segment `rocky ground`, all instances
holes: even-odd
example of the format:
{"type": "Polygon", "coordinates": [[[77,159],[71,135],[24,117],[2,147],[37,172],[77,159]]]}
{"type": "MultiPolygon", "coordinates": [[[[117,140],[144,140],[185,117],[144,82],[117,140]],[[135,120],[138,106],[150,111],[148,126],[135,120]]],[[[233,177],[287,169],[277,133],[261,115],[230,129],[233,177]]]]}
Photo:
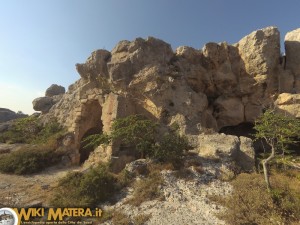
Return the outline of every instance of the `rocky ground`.
{"type": "MultiPolygon", "coordinates": [[[[164,182],[160,189],[163,194],[163,200],[155,200],[143,202],[139,207],[133,206],[127,203],[132,196],[134,190],[131,188],[126,189],[120,196],[119,201],[115,204],[112,205],[108,203],[101,206],[105,211],[114,210],[128,215],[131,219],[139,215],[150,215],[149,219],[145,224],[151,225],[166,224],[170,225],[185,224],[210,225],[216,224],[220,225],[226,223],[217,219],[216,214],[223,208],[208,199],[210,195],[226,195],[230,193],[231,187],[229,184],[218,179],[220,171],[221,163],[214,163],[208,160],[202,161],[202,170],[200,173],[191,167],[189,169],[191,173],[186,177],[178,178],[174,171],[166,170],[161,171],[164,182]]],[[[109,225],[113,224],[110,220],[101,224],[109,225]]]]}
{"type": "MultiPolygon", "coordinates": [[[[198,164],[201,164],[200,169],[193,166],[187,166],[188,173],[178,176],[175,171],[167,170],[162,170],[161,173],[163,180],[163,184],[159,187],[162,194],[162,199],[158,200],[145,201],[139,206],[134,206],[127,203],[128,199],[132,198],[134,190],[132,187],[125,188],[117,197],[115,203],[106,203],[100,206],[104,211],[108,211],[112,210],[122,212],[131,219],[139,215],[150,215],[150,219],[145,223],[150,225],[165,224],[195,224],[202,225],[217,224],[226,224],[217,218],[215,214],[223,209],[208,199],[210,195],[225,195],[231,192],[231,186],[226,182],[220,180],[220,176],[222,172],[223,165],[221,161],[217,161],[209,160],[198,157],[198,164]]],[[[16,175],[0,174],[0,207],[9,206],[14,206],[21,207],[28,206],[37,207],[41,206],[46,207],[47,199],[53,188],[57,185],[57,181],[68,173],[69,171],[80,170],[80,167],[67,168],[52,167],[40,173],[28,176],[20,176],[16,175]]],[[[1,145],[0,148],[4,149],[13,146],[1,145]]],[[[112,221],[107,221],[102,224],[112,225],[112,221]]],[[[142,179],[141,174],[135,179],[142,179]]]]}

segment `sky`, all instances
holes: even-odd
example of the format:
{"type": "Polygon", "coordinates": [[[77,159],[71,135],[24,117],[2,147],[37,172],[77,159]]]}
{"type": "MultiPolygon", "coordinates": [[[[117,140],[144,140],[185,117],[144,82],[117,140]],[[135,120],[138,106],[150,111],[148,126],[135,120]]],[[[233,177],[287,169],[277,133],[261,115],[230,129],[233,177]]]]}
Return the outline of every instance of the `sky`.
{"type": "Polygon", "coordinates": [[[179,46],[185,45],[200,49],[208,42],[220,42],[225,41],[231,44],[238,42],[241,38],[255,30],[270,26],[277,26],[281,33],[281,45],[287,32],[300,27],[300,0],[274,0],[270,1],[264,0],[147,0],[27,0],[0,0],[0,107],[30,114],[34,112],[32,108],[32,100],[37,97],[44,96],[45,90],[52,84],[59,84],[66,88],[80,78],[75,68],[75,63],[84,63],[92,51],[99,49],[111,50],[120,40],[133,40],[138,37],[146,38],[152,36],[159,38],[171,44],[174,50],[179,46]]]}

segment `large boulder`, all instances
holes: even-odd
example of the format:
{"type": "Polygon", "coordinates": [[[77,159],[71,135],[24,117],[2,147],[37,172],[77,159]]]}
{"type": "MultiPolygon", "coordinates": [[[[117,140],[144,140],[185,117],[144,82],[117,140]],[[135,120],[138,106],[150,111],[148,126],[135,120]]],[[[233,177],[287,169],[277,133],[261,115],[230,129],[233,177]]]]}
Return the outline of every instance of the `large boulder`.
{"type": "Polygon", "coordinates": [[[53,101],[51,97],[41,97],[34,99],[32,103],[33,105],[33,109],[36,111],[41,111],[43,113],[47,113],[53,105],[53,101]]]}
{"type": "Polygon", "coordinates": [[[272,73],[275,67],[279,64],[280,56],[280,33],[276,27],[266,27],[268,28],[261,29],[253,32],[242,39],[238,42],[238,46],[239,52],[243,61],[245,65],[245,69],[247,73],[253,76],[268,74],[272,73]]]}
{"type": "Polygon", "coordinates": [[[52,97],[58,95],[64,94],[65,92],[65,88],[62,86],[55,84],[53,84],[46,90],[45,95],[47,97],[52,97]]]}

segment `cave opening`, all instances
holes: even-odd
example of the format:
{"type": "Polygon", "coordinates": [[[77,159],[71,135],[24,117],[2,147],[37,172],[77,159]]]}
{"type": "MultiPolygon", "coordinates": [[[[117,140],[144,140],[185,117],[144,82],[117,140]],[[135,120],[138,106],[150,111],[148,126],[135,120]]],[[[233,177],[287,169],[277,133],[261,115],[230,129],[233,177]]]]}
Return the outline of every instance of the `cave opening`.
{"type": "Polygon", "coordinates": [[[222,127],[219,132],[219,133],[223,133],[227,135],[232,135],[239,136],[237,137],[244,136],[253,139],[255,134],[254,124],[249,122],[245,122],[247,123],[241,123],[235,126],[230,126],[222,127]]]}
{"type": "Polygon", "coordinates": [[[253,140],[253,146],[256,154],[262,153],[264,152],[268,152],[272,149],[270,147],[266,142],[264,139],[254,140],[256,131],[254,128],[254,123],[246,122],[245,123],[241,123],[235,126],[227,126],[220,129],[219,133],[223,133],[227,135],[232,135],[240,137],[241,136],[247,137],[253,140]]]}
{"type": "Polygon", "coordinates": [[[89,158],[90,153],[95,149],[91,146],[92,147],[86,147],[87,143],[82,141],[86,138],[91,135],[98,134],[102,134],[103,132],[103,124],[101,119],[102,115],[102,108],[98,101],[96,100],[91,100],[84,104],[82,108],[81,118],[79,124],[79,131],[78,138],[80,146],[79,145],[80,163],[81,164],[89,158]]]}
{"type": "MultiPolygon", "coordinates": [[[[81,141],[79,152],[80,154],[80,164],[84,163],[89,157],[90,153],[95,150],[94,149],[93,146],[86,146],[86,143],[83,141],[81,141]]],[[[88,130],[83,136],[81,140],[83,140],[87,137],[91,135],[98,134],[102,133],[102,127],[100,126],[96,127],[93,127],[88,130]]]]}

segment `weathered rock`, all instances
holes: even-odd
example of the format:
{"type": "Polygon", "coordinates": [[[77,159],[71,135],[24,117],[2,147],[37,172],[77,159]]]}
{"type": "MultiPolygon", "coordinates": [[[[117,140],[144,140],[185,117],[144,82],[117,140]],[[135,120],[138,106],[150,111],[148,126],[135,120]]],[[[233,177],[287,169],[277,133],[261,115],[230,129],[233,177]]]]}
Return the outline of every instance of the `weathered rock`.
{"type": "Polygon", "coordinates": [[[284,93],[280,94],[275,102],[275,105],[279,111],[280,111],[284,114],[298,118],[300,118],[300,94],[293,94],[287,93],[284,93]]]}
{"type": "Polygon", "coordinates": [[[271,74],[276,66],[279,64],[280,54],[280,33],[276,27],[266,27],[268,28],[261,29],[253,32],[242,39],[238,43],[238,49],[244,64],[245,64],[245,69],[248,74],[252,76],[262,75],[267,74],[271,74]]]}
{"type": "Polygon", "coordinates": [[[33,105],[33,109],[37,111],[41,111],[43,113],[47,113],[53,105],[53,101],[51,97],[41,97],[34,99],[32,103],[33,105]]]}
{"type": "Polygon", "coordinates": [[[76,64],[76,68],[78,72],[83,79],[94,79],[102,77],[107,79],[108,75],[107,66],[107,62],[110,60],[111,54],[109,51],[101,49],[102,50],[98,50],[94,51],[84,64],[76,64]]]}
{"type": "Polygon", "coordinates": [[[137,38],[132,42],[122,41],[112,50],[112,54],[111,61],[107,64],[110,80],[115,83],[123,86],[128,84],[131,80],[133,75],[141,70],[146,66],[153,65],[164,65],[169,62],[171,58],[174,54],[170,45],[166,43],[161,40],[151,37],[145,40],[141,38],[137,38]]]}
{"type": "Polygon", "coordinates": [[[64,94],[65,92],[65,88],[62,86],[55,84],[53,84],[46,90],[45,95],[47,97],[52,97],[58,95],[64,94]]]}
{"type": "Polygon", "coordinates": [[[27,116],[28,116],[28,115],[21,113],[15,113],[15,112],[5,108],[0,108],[0,123],[15,119],[19,118],[23,118],[27,116]]]}
{"type": "Polygon", "coordinates": [[[198,149],[199,151],[199,155],[203,157],[219,158],[223,158],[223,159],[227,158],[234,159],[237,155],[238,154],[240,141],[239,141],[238,137],[230,135],[220,134],[213,134],[209,135],[200,135],[199,138],[199,145],[198,149]]]}

